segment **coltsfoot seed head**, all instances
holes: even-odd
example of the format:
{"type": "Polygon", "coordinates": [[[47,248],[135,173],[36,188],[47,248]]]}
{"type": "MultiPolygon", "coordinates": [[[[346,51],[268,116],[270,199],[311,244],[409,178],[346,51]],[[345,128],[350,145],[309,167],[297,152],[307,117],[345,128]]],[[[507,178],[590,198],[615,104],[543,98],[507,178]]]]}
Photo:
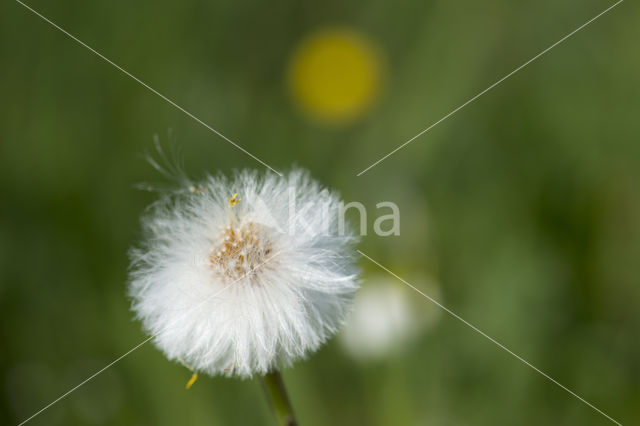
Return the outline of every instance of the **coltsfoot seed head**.
{"type": "Polygon", "coordinates": [[[145,237],[139,246],[131,251],[132,262],[129,287],[133,308],[146,331],[154,336],[153,341],[170,359],[179,361],[199,372],[247,377],[264,373],[279,364],[287,365],[317,349],[338,330],[350,308],[352,297],[358,286],[353,250],[356,239],[352,233],[338,232],[337,225],[340,201],[337,195],[323,188],[304,171],[294,170],[285,176],[263,175],[250,171],[237,172],[231,178],[207,176],[202,182],[186,184],[185,189],[166,194],[149,208],[142,220],[145,237]]]}

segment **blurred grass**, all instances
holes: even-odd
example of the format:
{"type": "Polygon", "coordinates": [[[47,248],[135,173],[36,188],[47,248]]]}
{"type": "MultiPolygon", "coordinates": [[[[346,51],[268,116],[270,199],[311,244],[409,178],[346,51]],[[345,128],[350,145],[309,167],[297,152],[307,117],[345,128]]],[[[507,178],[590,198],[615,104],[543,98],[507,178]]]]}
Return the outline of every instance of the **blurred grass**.
{"type": "MultiPolygon", "coordinates": [[[[513,3],[504,0],[448,2],[250,2],[48,2],[34,0],[27,3],[277,169],[297,163],[350,200],[361,200],[374,214],[377,201],[394,200],[402,210],[402,235],[394,238],[366,237],[361,248],[394,271],[424,271],[438,277],[445,304],[626,425],[640,418],[639,272],[640,236],[639,58],[637,51],[639,6],[628,1],[360,178],[356,173],[611,4],[603,1],[513,3]],[[386,55],[389,69],[384,93],[369,116],[342,128],[326,128],[307,120],[295,108],[286,86],[286,66],[297,43],[310,31],[337,24],[353,28],[377,42],[386,55]]],[[[164,142],[171,127],[190,174],[260,165],[13,2],[0,5],[0,90],[5,104],[0,119],[0,335],[1,423],[17,423],[142,340],[139,324],[132,321],[125,293],[128,248],[139,236],[138,216],[154,196],[132,188],[135,183],[162,180],[140,157],[157,133],[164,142]]],[[[364,364],[350,359],[335,341],[285,374],[301,425],[352,424],[607,424],[604,418],[454,320],[444,315],[437,326],[385,361],[364,364]]],[[[271,424],[271,415],[256,382],[202,378],[186,393],[183,386],[190,374],[148,344],[34,420],[31,424],[271,424]]],[[[365,282],[376,266],[363,262],[365,282]]]]}

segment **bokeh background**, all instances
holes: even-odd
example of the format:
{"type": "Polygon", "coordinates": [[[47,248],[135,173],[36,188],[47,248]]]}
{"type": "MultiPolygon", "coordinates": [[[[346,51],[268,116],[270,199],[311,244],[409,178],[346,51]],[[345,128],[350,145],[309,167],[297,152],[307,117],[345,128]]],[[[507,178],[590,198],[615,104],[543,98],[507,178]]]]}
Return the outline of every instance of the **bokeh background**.
{"type": "MultiPolygon", "coordinates": [[[[360,249],[434,297],[625,425],[640,420],[640,118],[639,6],[629,0],[360,178],[356,173],[613,3],[605,0],[513,2],[504,0],[362,1],[122,1],[31,0],[27,3],[274,167],[284,170],[296,162],[348,200],[364,202],[369,211],[368,230],[360,249]],[[393,200],[401,209],[401,236],[381,237],[371,233],[378,201],[393,200]]],[[[129,247],[140,237],[139,216],[156,195],[133,188],[139,182],[168,183],[141,155],[153,151],[154,134],[169,151],[180,150],[185,172],[196,178],[204,173],[262,166],[38,18],[15,1],[0,5],[0,85],[3,102],[0,117],[0,423],[15,425],[145,338],[133,320],[125,294],[129,247]]],[[[363,259],[363,287],[353,320],[344,333],[307,360],[284,372],[301,425],[605,425],[608,420],[363,259]]],[[[274,425],[258,382],[201,377],[188,392],[183,388],[191,373],[147,344],[33,420],[32,425],[274,425]]]]}

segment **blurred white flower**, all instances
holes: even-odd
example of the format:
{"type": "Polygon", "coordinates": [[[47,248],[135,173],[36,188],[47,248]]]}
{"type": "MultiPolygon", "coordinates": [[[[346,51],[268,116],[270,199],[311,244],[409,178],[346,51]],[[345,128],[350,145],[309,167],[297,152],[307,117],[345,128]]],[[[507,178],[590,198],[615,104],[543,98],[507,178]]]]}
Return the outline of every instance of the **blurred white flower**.
{"type": "MultiPolygon", "coordinates": [[[[340,335],[340,340],[347,352],[357,360],[380,360],[403,348],[420,332],[433,325],[440,314],[439,308],[432,304],[426,303],[421,299],[416,302],[414,291],[393,278],[386,275],[376,275],[367,278],[355,297],[353,310],[340,335]]],[[[438,286],[433,280],[418,277],[411,280],[434,298],[438,298],[438,286]]]]}
{"type": "Polygon", "coordinates": [[[294,170],[286,176],[264,175],[248,171],[238,172],[231,178],[209,176],[198,184],[185,183],[185,189],[168,194],[152,205],[142,221],[146,234],[141,246],[133,250],[129,288],[134,310],[147,332],[153,335],[154,344],[170,359],[179,361],[199,372],[247,377],[264,373],[281,363],[287,365],[313,351],[338,330],[349,310],[353,294],[358,286],[353,254],[353,245],[357,239],[351,234],[338,235],[337,228],[339,201],[337,195],[323,188],[304,171],[294,170]],[[296,211],[296,205],[306,206],[296,211]]]}

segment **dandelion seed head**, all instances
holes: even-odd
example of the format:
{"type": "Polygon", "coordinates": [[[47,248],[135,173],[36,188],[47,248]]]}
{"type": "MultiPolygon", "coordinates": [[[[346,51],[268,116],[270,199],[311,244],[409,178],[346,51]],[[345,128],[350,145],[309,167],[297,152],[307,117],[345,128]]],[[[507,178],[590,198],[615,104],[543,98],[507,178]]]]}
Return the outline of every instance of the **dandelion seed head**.
{"type": "Polygon", "coordinates": [[[132,263],[129,288],[134,312],[146,331],[154,336],[153,342],[170,359],[182,362],[197,372],[244,377],[261,374],[278,365],[288,365],[316,350],[340,328],[350,308],[353,295],[358,286],[353,249],[356,238],[350,232],[338,233],[339,198],[311,178],[307,172],[294,170],[283,177],[272,174],[263,175],[250,171],[239,172],[230,177],[208,175],[201,183],[186,182],[183,190],[166,193],[148,209],[142,220],[145,235],[141,243],[131,251],[132,263]]]}

